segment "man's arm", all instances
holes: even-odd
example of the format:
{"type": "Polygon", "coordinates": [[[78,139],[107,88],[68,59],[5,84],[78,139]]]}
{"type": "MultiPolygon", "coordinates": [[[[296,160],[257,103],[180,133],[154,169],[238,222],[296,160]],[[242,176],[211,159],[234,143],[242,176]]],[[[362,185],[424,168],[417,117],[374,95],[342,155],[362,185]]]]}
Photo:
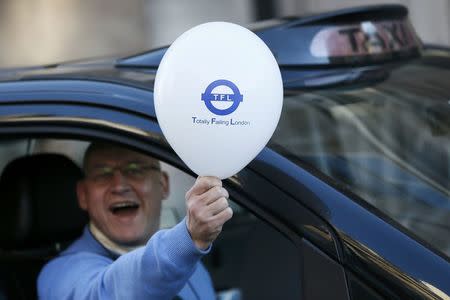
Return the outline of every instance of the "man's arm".
{"type": "Polygon", "coordinates": [[[105,257],[87,252],[82,252],[65,257],[59,257],[46,266],[39,279],[38,286],[40,298],[45,299],[141,299],[145,297],[155,299],[171,299],[181,290],[195,270],[200,259],[208,250],[210,245],[220,232],[224,223],[232,216],[232,212],[229,208],[227,199],[228,193],[221,186],[221,181],[216,178],[208,177],[199,177],[194,185],[186,195],[188,215],[186,219],[172,229],[160,231],[153,236],[145,247],[131,252],[122,256],[114,262],[105,257]]]}

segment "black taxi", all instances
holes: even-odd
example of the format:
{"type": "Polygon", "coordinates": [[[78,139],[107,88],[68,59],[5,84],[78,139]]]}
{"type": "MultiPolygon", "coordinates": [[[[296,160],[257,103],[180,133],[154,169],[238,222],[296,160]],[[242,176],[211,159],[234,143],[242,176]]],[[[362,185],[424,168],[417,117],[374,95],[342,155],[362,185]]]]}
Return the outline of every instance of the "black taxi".
{"type": "MultiPolygon", "coordinates": [[[[281,69],[284,87],[284,102],[280,122],[270,142],[245,169],[224,181],[230,195],[235,213],[203,262],[211,275],[219,299],[450,299],[450,88],[450,49],[443,47],[423,45],[408,18],[407,8],[396,4],[347,9],[298,18],[288,18],[265,21],[251,28],[271,49],[281,69]]],[[[160,159],[170,176],[173,193],[163,206],[161,227],[168,228],[179,222],[185,214],[184,193],[196,177],[168,145],[157,122],[153,104],[153,85],[158,65],[167,47],[128,57],[80,61],[33,67],[0,70],[0,220],[0,299],[32,299],[36,297],[36,279],[41,267],[77,237],[86,223],[86,216],[77,207],[74,185],[83,175],[80,168],[84,150],[94,139],[116,143],[160,159]]]]}

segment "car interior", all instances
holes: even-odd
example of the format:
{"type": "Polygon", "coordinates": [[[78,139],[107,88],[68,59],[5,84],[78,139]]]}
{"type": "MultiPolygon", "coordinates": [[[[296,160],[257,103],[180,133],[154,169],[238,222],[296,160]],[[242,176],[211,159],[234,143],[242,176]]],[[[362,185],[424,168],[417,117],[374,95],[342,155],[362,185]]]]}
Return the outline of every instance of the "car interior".
{"type": "Polygon", "coordinates": [[[78,166],[69,159],[59,154],[38,154],[18,158],[9,163],[3,171],[0,181],[0,189],[2,196],[3,208],[1,212],[2,225],[0,229],[1,233],[1,261],[2,291],[4,299],[36,299],[36,278],[42,266],[69,244],[68,243],[79,235],[87,219],[86,214],[78,208],[74,187],[77,180],[82,177],[82,173],[78,166]]]}
{"type": "MultiPolygon", "coordinates": [[[[0,140],[0,198],[3,203],[3,208],[0,212],[2,221],[0,240],[0,299],[37,299],[36,280],[41,269],[49,260],[56,256],[80,235],[87,221],[87,214],[78,207],[75,189],[76,182],[83,177],[81,164],[84,151],[89,144],[88,141],[48,138],[26,138],[14,140],[0,140]]],[[[237,203],[232,202],[234,216],[225,226],[223,232],[215,242],[212,250],[202,261],[210,273],[218,299],[301,299],[300,287],[301,283],[300,257],[296,246],[286,237],[237,203]]],[[[184,194],[196,179],[168,164],[162,163],[163,169],[169,173],[171,192],[169,199],[164,200],[161,216],[161,228],[170,228],[183,219],[185,215],[184,194]]]]}

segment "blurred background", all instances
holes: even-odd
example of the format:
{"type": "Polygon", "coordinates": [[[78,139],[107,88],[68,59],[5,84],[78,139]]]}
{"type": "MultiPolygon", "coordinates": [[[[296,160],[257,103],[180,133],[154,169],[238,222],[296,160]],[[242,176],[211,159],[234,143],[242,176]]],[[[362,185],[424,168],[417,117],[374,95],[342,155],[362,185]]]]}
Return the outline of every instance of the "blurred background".
{"type": "Polygon", "coordinates": [[[0,42],[1,48],[0,67],[7,67],[46,64],[91,57],[112,56],[120,54],[131,54],[169,44],[185,31],[198,24],[210,21],[228,21],[243,25],[251,24],[259,20],[287,16],[308,14],[332,10],[340,8],[373,4],[392,3],[403,4],[409,8],[411,20],[422,40],[429,43],[450,45],[450,0],[408,0],[386,1],[360,0],[207,0],[45,0],[0,0],[0,42]]]}

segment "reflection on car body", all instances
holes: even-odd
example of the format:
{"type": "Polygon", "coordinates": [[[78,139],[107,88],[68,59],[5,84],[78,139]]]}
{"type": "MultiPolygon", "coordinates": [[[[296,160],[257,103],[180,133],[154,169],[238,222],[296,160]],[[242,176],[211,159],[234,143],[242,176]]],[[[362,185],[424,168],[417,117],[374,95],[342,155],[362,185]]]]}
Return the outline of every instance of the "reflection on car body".
{"type": "MultiPolygon", "coordinates": [[[[242,299],[450,299],[450,255],[450,138],[450,93],[446,79],[450,77],[450,49],[422,45],[407,17],[407,9],[396,4],[343,10],[296,19],[280,19],[255,29],[276,56],[282,72],[285,95],[280,124],[268,145],[247,168],[225,181],[237,212],[204,262],[212,276],[216,290],[227,292],[242,299]]],[[[0,170],[16,158],[56,152],[79,162],[87,142],[100,139],[122,144],[162,160],[174,179],[173,186],[179,186],[181,191],[165,204],[162,227],[170,227],[183,217],[183,187],[192,183],[193,175],[168,146],[157,123],[153,106],[153,81],[158,65],[167,47],[112,61],[92,61],[37,68],[0,71],[0,170]]],[[[1,242],[0,290],[12,298],[33,298],[33,281],[43,261],[59,251],[45,252],[56,243],[61,246],[66,240],[54,240],[50,245],[33,243],[17,244],[12,239],[1,242]],[[28,287],[29,294],[20,293],[20,287],[28,287]]],[[[12,232],[14,227],[3,226],[2,230],[12,232]]],[[[25,230],[22,237],[34,236],[25,230]]]]}

